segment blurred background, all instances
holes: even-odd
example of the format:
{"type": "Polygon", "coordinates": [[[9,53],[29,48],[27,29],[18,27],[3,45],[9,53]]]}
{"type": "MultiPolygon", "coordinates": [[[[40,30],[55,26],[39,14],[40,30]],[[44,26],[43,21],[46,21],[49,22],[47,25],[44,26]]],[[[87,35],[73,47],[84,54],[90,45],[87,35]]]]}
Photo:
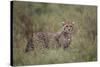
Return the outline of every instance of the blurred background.
{"type": "Polygon", "coordinates": [[[78,5],[61,4],[57,4],[53,3],[54,4],[44,3],[24,2],[14,1],[13,4],[13,40],[13,59],[14,65],[19,65],[36,64],[45,64],[62,63],[77,62],[94,61],[98,60],[97,59],[97,8],[96,6],[78,5]],[[65,51],[62,49],[48,49],[50,50],[45,49],[33,51],[28,54],[24,53],[24,50],[27,43],[27,39],[26,38],[30,36],[33,32],[57,32],[61,29],[62,25],[61,22],[65,20],[70,20],[75,22],[74,27],[74,31],[72,37],[73,37],[72,40],[70,47],[68,47],[65,51]]]}

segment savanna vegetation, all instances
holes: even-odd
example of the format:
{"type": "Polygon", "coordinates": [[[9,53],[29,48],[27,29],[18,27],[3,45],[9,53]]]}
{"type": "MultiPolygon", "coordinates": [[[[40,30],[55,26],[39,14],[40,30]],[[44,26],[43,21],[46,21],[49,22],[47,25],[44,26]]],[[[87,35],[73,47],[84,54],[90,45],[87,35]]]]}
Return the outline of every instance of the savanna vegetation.
{"type": "Polygon", "coordinates": [[[13,45],[12,43],[13,47],[13,65],[28,65],[35,64],[33,65],[42,64],[47,64],[64,63],[81,62],[96,61],[97,59],[97,7],[95,6],[74,5],[62,4],[57,4],[53,3],[53,4],[46,3],[30,2],[14,1],[12,5],[13,5],[13,23],[13,45]],[[74,31],[72,35],[72,41],[69,47],[64,50],[61,48],[57,49],[53,48],[48,49],[44,48],[42,49],[38,49],[25,53],[24,51],[27,44],[27,39],[30,38],[32,33],[37,32],[56,32],[60,30],[62,26],[61,22],[65,20],[70,20],[75,22],[74,27],[74,31]]]}

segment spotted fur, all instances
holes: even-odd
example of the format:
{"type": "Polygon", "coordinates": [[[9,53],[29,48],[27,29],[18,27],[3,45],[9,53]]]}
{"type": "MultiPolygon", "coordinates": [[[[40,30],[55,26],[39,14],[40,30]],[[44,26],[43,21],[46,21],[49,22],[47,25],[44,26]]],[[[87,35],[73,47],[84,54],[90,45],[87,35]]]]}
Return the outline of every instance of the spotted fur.
{"type": "Polygon", "coordinates": [[[33,33],[32,38],[28,41],[25,51],[27,52],[37,47],[37,46],[41,46],[42,47],[43,45],[43,48],[49,48],[49,45],[54,44],[52,46],[56,44],[56,47],[63,47],[63,49],[67,48],[70,44],[72,40],[72,35],[73,27],[74,23],[73,22],[65,21],[63,23],[63,27],[61,31],[53,33],[49,32],[39,32],[33,33]]]}

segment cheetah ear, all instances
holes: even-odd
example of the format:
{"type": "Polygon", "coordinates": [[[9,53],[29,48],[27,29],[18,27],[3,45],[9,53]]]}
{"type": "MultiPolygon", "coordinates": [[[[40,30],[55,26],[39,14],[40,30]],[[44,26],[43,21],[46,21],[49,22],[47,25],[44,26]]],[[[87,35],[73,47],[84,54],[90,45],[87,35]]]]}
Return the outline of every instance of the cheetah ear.
{"type": "Polygon", "coordinates": [[[74,25],[75,23],[73,20],[72,24],[74,25]]]}
{"type": "Polygon", "coordinates": [[[65,24],[64,20],[62,23],[63,27],[65,24]]]}

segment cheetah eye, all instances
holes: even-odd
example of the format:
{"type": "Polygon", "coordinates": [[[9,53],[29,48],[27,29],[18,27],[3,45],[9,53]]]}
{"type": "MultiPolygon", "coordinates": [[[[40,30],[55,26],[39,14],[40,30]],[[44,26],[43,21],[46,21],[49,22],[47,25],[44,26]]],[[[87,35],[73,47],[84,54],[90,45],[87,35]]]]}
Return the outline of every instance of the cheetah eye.
{"type": "Polygon", "coordinates": [[[72,25],[69,26],[72,27],[72,25]]]}
{"type": "Polygon", "coordinates": [[[68,25],[65,26],[68,27],[68,25]]]}

